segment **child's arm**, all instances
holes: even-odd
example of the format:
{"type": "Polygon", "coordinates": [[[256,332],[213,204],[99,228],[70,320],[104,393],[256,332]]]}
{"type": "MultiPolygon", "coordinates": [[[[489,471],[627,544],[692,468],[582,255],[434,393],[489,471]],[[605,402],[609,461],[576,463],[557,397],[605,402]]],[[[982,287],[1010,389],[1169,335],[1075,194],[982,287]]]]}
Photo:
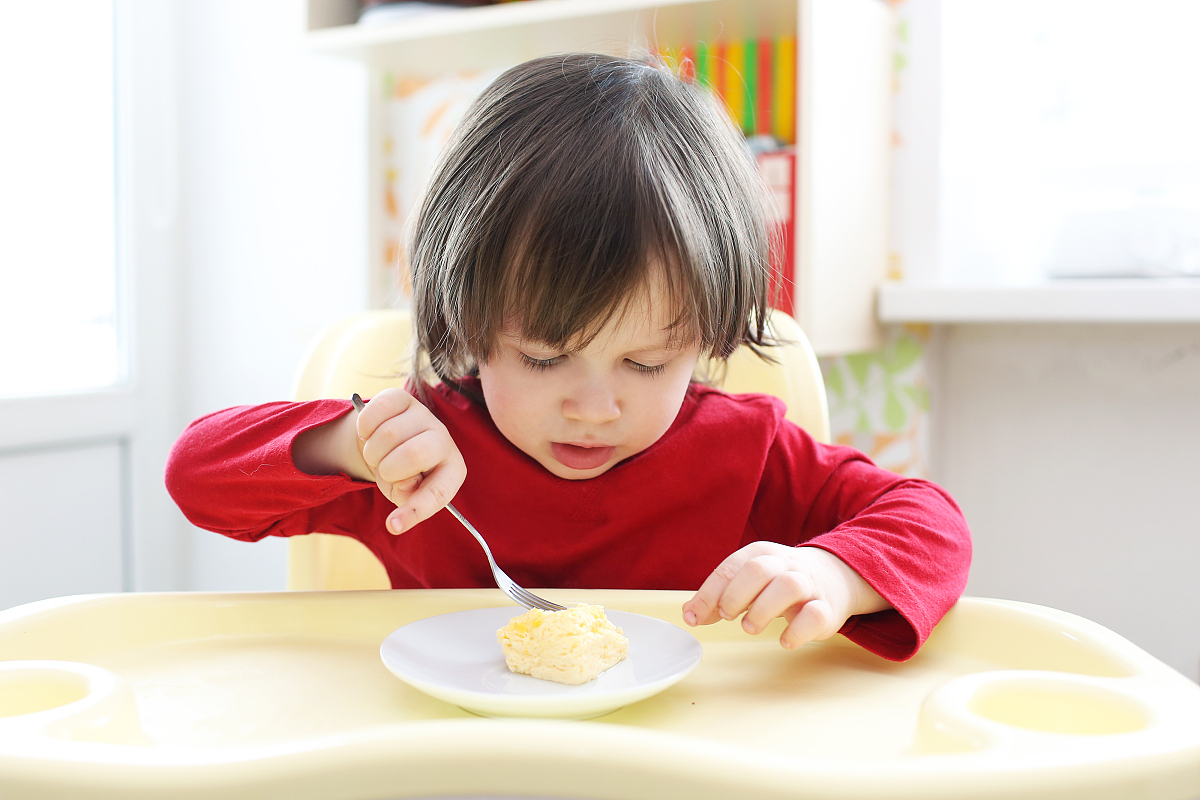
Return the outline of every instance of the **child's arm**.
{"type": "Polygon", "coordinates": [[[759,634],[775,617],[783,617],[789,622],[780,639],[782,647],[792,649],[810,641],[826,639],[837,633],[851,616],[885,610],[891,607],[862,577],[843,561],[827,551],[814,547],[794,547],[771,542],[760,541],[739,549],[718,566],[693,597],[683,607],[684,620],[690,625],[710,624],[721,619],[732,620],[743,614],[741,625],[748,633],[759,634]]]}
{"type": "Polygon", "coordinates": [[[392,534],[399,534],[431,516],[452,500],[466,478],[466,467],[462,456],[446,428],[427,408],[403,389],[391,388],[381,392],[358,414],[352,413],[300,434],[293,445],[292,456],[297,468],[306,473],[320,475],[343,473],[359,480],[376,482],[381,492],[398,507],[387,516],[387,527],[392,534]]]}
{"type": "Polygon", "coordinates": [[[927,481],[901,476],[875,466],[862,454],[850,448],[817,443],[800,428],[780,419],[770,438],[742,543],[705,580],[700,591],[683,606],[688,624],[704,624],[745,613],[745,629],[760,633],[774,616],[783,616],[788,622],[780,644],[789,648],[839,632],[874,653],[898,661],[913,656],[938,622],[960,596],[966,584],[971,552],[970,534],[961,510],[943,489],[927,481]]]}

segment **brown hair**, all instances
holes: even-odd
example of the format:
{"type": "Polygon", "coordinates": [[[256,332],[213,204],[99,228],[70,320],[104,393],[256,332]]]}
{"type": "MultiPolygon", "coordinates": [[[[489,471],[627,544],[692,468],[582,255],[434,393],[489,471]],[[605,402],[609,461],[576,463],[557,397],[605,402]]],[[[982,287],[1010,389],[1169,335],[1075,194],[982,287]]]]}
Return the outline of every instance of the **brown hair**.
{"type": "Polygon", "coordinates": [[[740,135],[716,100],[657,64],[596,54],[570,54],[534,59],[502,73],[472,105],[440,159],[411,230],[408,264],[412,274],[417,366],[427,361],[439,378],[453,386],[489,358],[503,323],[518,319],[522,335],[554,347],[583,346],[644,286],[651,269],[659,269],[674,313],[676,334],[686,341],[699,343],[702,354],[724,360],[742,343],[758,350],[772,342],[767,331],[768,242],[762,185],[740,135]]]}

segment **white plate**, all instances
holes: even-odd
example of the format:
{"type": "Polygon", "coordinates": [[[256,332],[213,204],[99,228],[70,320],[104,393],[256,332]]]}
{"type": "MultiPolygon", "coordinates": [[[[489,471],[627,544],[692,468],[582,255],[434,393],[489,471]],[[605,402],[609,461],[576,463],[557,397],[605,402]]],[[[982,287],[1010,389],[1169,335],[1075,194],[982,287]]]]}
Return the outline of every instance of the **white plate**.
{"type": "Polygon", "coordinates": [[[605,609],[608,617],[629,639],[628,657],[587,684],[569,686],[509,672],[495,633],[524,610],[510,606],[467,610],[422,619],[399,628],[384,640],[379,653],[389,671],[416,689],[477,714],[496,717],[544,717],[582,719],[598,716],[661,692],[686,676],[702,659],[702,646],[690,633],[665,621],[632,613],[605,609]]]}

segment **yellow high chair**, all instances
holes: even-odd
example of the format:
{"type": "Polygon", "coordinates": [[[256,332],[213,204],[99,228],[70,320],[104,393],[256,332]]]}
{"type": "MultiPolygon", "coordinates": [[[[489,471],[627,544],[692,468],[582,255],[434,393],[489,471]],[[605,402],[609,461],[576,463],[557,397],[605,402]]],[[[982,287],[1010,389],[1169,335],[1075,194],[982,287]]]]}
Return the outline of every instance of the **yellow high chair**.
{"type": "MultiPolygon", "coordinates": [[[[303,361],[294,386],[293,399],[348,398],[356,392],[368,398],[385,388],[403,385],[412,335],[411,314],[402,308],[360,312],[337,321],[318,334],[303,361]]],[[[747,348],[742,348],[729,359],[724,369],[713,363],[708,371],[722,378],[720,386],[731,393],[754,392],[776,395],[787,404],[786,416],[820,441],[829,442],[830,429],[825,387],[816,357],[797,321],[781,311],[773,311],[770,323],[775,335],[785,343],[771,350],[775,363],[766,362],[747,348]]],[[[366,547],[351,538],[318,533],[289,539],[289,590],[387,589],[391,587],[382,565],[366,547]]]]}
{"type": "MultiPolygon", "coordinates": [[[[948,612],[917,655],[905,663],[887,663],[840,636],[789,652],[776,643],[787,621],[778,617],[757,637],[733,621],[687,629],[704,654],[663,681],[663,628],[628,628],[630,658],[591,685],[533,689],[508,673],[493,634],[501,619],[520,612],[496,588],[436,590],[124,593],[58,598],[0,611],[0,798],[119,800],[368,800],[455,797],[569,798],[573,800],[790,800],[1200,800],[1200,687],[1109,629],[1067,613],[1024,603],[964,597],[948,612]],[[425,678],[400,680],[383,646],[412,623],[427,633],[414,651],[425,678]],[[480,719],[471,697],[527,698],[493,719],[480,719]],[[593,723],[567,702],[581,694],[619,704],[593,723]],[[482,613],[489,623],[469,634],[460,625],[482,613]],[[650,686],[651,696],[622,694],[650,686]]],[[[318,339],[297,384],[296,397],[370,395],[393,383],[410,329],[406,313],[377,310],[341,321],[318,339]]],[[[798,343],[781,351],[779,367],[761,367],[751,353],[736,354],[724,386],[773,390],[787,398],[792,416],[821,439],[828,436],[823,390],[812,354],[792,321],[776,315],[776,331],[798,343]]],[[[313,535],[293,538],[293,587],[387,586],[382,567],[346,537],[313,535]]],[[[683,626],[679,611],[691,591],[539,589],[559,603],[586,602],[629,615],[627,623],[683,626]]]]}

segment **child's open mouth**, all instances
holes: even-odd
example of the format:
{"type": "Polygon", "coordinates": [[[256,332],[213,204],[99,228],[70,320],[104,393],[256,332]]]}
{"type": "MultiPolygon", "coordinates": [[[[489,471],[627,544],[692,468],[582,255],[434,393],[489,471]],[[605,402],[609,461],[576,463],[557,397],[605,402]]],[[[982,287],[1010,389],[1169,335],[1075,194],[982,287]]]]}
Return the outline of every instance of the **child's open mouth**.
{"type": "Polygon", "coordinates": [[[578,470],[587,470],[596,468],[607,462],[616,448],[612,446],[585,446],[565,443],[551,442],[552,455],[561,463],[570,468],[578,470]]]}

